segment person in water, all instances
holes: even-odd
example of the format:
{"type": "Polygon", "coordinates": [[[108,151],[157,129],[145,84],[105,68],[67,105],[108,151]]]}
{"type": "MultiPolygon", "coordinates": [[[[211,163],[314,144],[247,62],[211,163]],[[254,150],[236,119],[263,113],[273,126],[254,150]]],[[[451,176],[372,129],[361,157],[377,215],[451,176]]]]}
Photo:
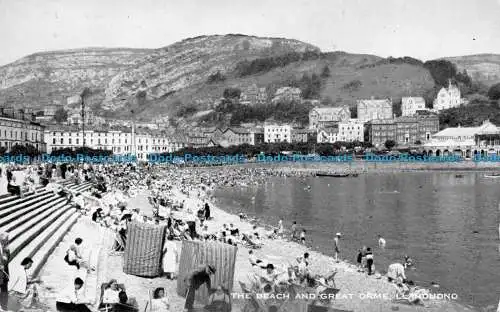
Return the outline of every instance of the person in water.
{"type": "Polygon", "coordinates": [[[379,237],[378,241],[379,247],[382,249],[384,249],[386,245],[386,240],[380,235],[378,235],[378,239],[379,237]]]}

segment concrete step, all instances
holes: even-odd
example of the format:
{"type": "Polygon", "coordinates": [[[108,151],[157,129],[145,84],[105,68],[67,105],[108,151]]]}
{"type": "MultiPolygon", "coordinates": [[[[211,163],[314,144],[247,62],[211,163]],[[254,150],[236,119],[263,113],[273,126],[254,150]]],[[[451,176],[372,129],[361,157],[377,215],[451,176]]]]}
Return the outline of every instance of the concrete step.
{"type": "Polygon", "coordinates": [[[45,193],[42,195],[34,196],[29,200],[13,205],[9,205],[9,207],[4,208],[0,210],[0,226],[4,223],[4,219],[5,219],[11,215],[22,209],[33,206],[37,206],[38,203],[46,200],[52,198],[56,198],[56,196],[52,193],[45,193]]]}
{"type": "MultiPolygon", "coordinates": [[[[11,201],[17,199],[19,199],[19,196],[15,195],[10,195],[12,194],[8,193],[0,196],[0,205],[11,201]]],[[[41,186],[36,188],[38,193],[44,190],[44,187],[41,186]]],[[[33,192],[27,192],[26,191],[25,196],[33,195],[35,193],[33,192]]]]}
{"type": "Polygon", "coordinates": [[[42,286],[45,294],[41,299],[46,306],[53,308],[51,311],[56,311],[55,306],[55,302],[61,292],[69,286],[77,276],[84,279],[86,296],[90,299],[98,299],[100,294],[100,285],[105,279],[100,276],[106,267],[102,265],[102,261],[106,254],[105,252],[98,252],[102,245],[100,242],[99,226],[90,221],[88,217],[81,216],[77,222],[66,234],[57,246],[50,254],[38,275],[43,282],[42,286]],[[95,266],[97,270],[87,274],[81,270],[77,271],[74,267],[70,266],[64,261],[64,257],[69,247],[77,237],[83,238],[83,257],[88,260],[91,266],[95,266]],[[99,285],[99,293],[96,287],[99,285]]]}
{"type": "Polygon", "coordinates": [[[62,213],[65,206],[68,208],[70,207],[66,205],[66,200],[57,199],[57,200],[46,205],[43,209],[37,210],[29,214],[24,218],[24,222],[20,222],[10,227],[11,231],[9,231],[10,244],[12,252],[16,250],[15,247],[23,244],[18,240],[22,238],[23,234],[25,234],[32,229],[39,226],[45,222],[48,222],[59,213],[62,213]]]}
{"type": "Polygon", "coordinates": [[[26,257],[30,257],[35,261],[32,270],[32,275],[36,276],[39,272],[47,258],[68,231],[75,223],[80,216],[74,208],[65,209],[63,206],[62,210],[63,212],[56,217],[50,219],[49,222],[45,222],[30,230],[29,234],[23,235],[23,239],[18,240],[22,241],[24,246],[15,254],[13,254],[13,258],[9,265],[20,265],[20,262],[26,257]]]}
{"type": "MultiPolygon", "coordinates": [[[[52,215],[48,218],[44,219],[37,223],[33,224],[30,223],[25,226],[25,230],[19,235],[10,243],[10,247],[11,255],[14,257],[24,249],[28,248],[28,246],[31,242],[33,240],[41,236],[44,236],[44,234],[51,225],[52,224],[57,223],[58,219],[64,216],[68,212],[72,210],[69,205],[61,207],[56,213],[52,215]]],[[[16,230],[16,234],[18,233],[16,230]]]]}
{"type": "MultiPolygon", "coordinates": [[[[24,198],[20,198],[19,196],[15,195],[5,194],[0,197],[0,210],[5,207],[9,207],[8,205],[13,203],[16,204],[22,202],[27,199],[29,199],[38,194],[43,194],[49,192],[47,191],[46,191],[44,187],[38,187],[37,189],[37,193],[31,192],[26,192],[24,198]]],[[[65,183],[59,183],[65,187],[72,189],[79,186],[84,185],[93,185],[89,182],[85,182],[78,184],[73,183],[75,182],[69,181],[65,181],[65,183]]]]}
{"type": "MultiPolygon", "coordinates": [[[[36,210],[45,205],[46,203],[63,198],[52,193],[48,193],[34,198],[26,202],[7,208],[0,212],[0,230],[4,230],[6,226],[17,218],[25,214],[36,210]]],[[[74,188],[71,190],[79,191],[83,191],[91,187],[87,185],[82,185],[74,188]]]]}
{"type": "MultiPolygon", "coordinates": [[[[32,271],[33,276],[37,276],[40,272],[43,266],[46,262],[48,258],[52,253],[65,236],[71,229],[75,224],[80,217],[80,213],[77,213],[75,209],[73,209],[67,213],[62,220],[58,225],[59,226],[52,227],[47,230],[48,234],[47,239],[40,241],[42,245],[37,251],[33,253],[32,258],[34,261],[34,267],[32,271]]],[[[70,285],[72,284],[70,280],[70,285]]]]}
{"type": "MultiPolygon", "coordinates": [[[[43,190],[43,191],[33,194],[26,196],[23,198],[16,196],[12,199],[7,202],[0,204],[0,213],[9,208],[18,205],[28,202],[29,202],[41,196],[51,194],[52,192],[47,191],[43,190]]],[[[0,218],[2,217],[0,214],[0,218]]]]}

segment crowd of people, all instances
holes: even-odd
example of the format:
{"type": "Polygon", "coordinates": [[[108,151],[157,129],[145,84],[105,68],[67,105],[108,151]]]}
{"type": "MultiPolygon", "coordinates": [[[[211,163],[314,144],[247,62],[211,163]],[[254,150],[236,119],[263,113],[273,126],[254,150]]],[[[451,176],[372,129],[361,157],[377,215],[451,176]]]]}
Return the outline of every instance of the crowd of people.
{"type": "MultiPolygon", "coordinates": [[[[289,239],[306,245],[306,231],[293,222],[289,236],[281,219],[275,227],[267,231],[258,228],[256,219],[251,219],[242,212],[239,216],[241,221],[247,221],[254,224],[250,230],[243,231],[232,223],[223,224],[220,229],[209,225],[214,216],[211,208],[212,198],[209,192],[216,186],[237,186],[262,183],[271,176],[288,176],[302,173],[283,173],[278,170],[259,168],[230,168],[223,174],[213,174],[208,170],[196,169],[180,170],[165,168],[159,170],[149,165],[139,167],[131,164],[102,166],[60,164],[32,166],[24,168],[6,167],[1,170],[7,181],[7,191],[21,197],[28,191],[35,192],[41,187],[67,198],[68,202],[94,222],[113,231],[115,235],[114,251],[125,251],[129,222],[139,222],[167,226],[167,231],[162,260],[163,271],[167,279],[177,278],[180,252],[174,240],[218,241],[227,244],[249,248],[249,263],[255,269],[249,276],[249,290],[264,292],[277,292],[291,286],[314,288],[317,294],[322,293],[335,295],[341,286],[335,283],[336,269],[324,275],[315,274],[310,267],[311,255],[306,252],[293,263],[278,266],[256,256],[257,251],[269,239],[289,239]],[[147,216],[139,207],[128,207],[127,202],[144,190],[150,194],[148,199],[153,213],[147,216]],[[76,184],[89,181],[93,186],[89,192],[73,192],[61,182],[70,181],[76,184]],[[12,173],[24,169],[24,175],[19,176],[12,173]],[[196,205],[185,198],[197,198],[196,205]]],[[[71,309],[86,312],[90,303],[84,296],[85,275],[95,270],[85,257],[83,240],[78,237],[67,251],[64,259],[68,266],[83,275],[76,274],[67,294],[62,294],[58,301],[58,309],[65,311],[71,309]]],[[[115,279],[103,285],[100,301],[101,307],[120,304],[138,308],[137,303],[115,279]]],[[[9,283],[22,273],[8,274],[8,267],[4,265],[0,273],[0,295],[13,290],[23,295],[23,299],[37,296],[36,281],[22,280],[11,287],[9,283]],[[7,284],[4,276],[11,276],[7,284]]],[[[406,278],[405,269],[413,265],[410,257],[405,257],[404,263],[390,264],[386,278],[396,285],[398,294],[406,294],[412,291],[412,283],[406,278]]],[[[195,291],[203,284],[210,283],[210,276],[216,272],[212,265],[192,272],[187,278],[186,311],[192,308],[195,291]]],[[[360,249],[356,260],[360,271],[370,275],[375,274],[373,250],[367,247],[360,249]]],[[[157,288],[152,293],[150,302],[152,311],[169,311],[169,298],[164,288],[157,288]]],[[[215,301],[221,304],[227,301],[227,291],[220,287],[214,289],[208,284],[211,294],[219,299],[215,301]]],[[[337,233],[333,240],[335,261],[340,262],[342,233],[337,233]]],[[[0,256],[8,255],[8,241],[0,235],[0,256]]],[[[29,269],[33,260],[26,258],[22,263],[19,271],[29,269]]],[[[385,248],[386,240],[379,236],[379,248],[385,248]]]]}

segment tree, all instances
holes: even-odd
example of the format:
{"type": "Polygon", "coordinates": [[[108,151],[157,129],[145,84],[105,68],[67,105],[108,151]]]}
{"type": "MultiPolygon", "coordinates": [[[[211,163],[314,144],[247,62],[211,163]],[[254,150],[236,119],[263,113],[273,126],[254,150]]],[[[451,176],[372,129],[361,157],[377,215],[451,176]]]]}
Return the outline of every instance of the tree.
{"type": "Polygon", "coordinates": [[[491,86],[488,92],[488,96],[491,100],[495,101],[500,99],[500,83],[498,83],[491,86]]]}
{"type": "Polygon", "coordinates": [[[25,145],[15,144],[11,149],[9,153],[11,155],[15,155],[13,156],[19,155],[31,157],[34,157],[40,155],[40,151],[37,150],[34,146],[30,144],[25,145]]]}
{"type": "Polygon", "coordinates": [[[81,98],[84,105],[89,104],[86,102],[92,94],[91,88],[85,87],[80,95],[81,98]]]}
{"type": "Polygon", "coordinates": [[[362,85],[362,82],[359,80],[353,80],[343,85],[342,89],[347,90],[345,91],[351,92],[358,91],[362,85]]]}
{"type": "Polygon", "coordinates": [[[393,140],[387,140],[384,144],[385,148],[389,150],[390,150],[396,146],[396,142],[393,140]]]}
{"type": "Polygon", "coordinates": [[[323,68],[320,77],[321,75],[321,78],[325,79],[331,76],[330,70],[328,66],[329,65],[325,65],[323,68]]]}
{"type": "Polygon", "coordinates": [[[480,94],[475,93],[469,96],[468,97],[469,103],[472,105],[485,104],[489,104],[490,102],[489,98],[487,96],[480,94]]]}
{"type": "Polygon", "coordinates": [[[449,61],[445,60],[432,60],[424,63],[424,67],[428,69],[431,75],[434,80],[436,85],[444,87],[448,85],[449,79],[454,79],[457,75],[457,70],[455,65],[449,61]]]}
{"type": "Polygon", "coordinates": [[[207,83],[212,84],[212,83],[216,83],[225,81],[226,78],[225,77],[220,71],[217,71],[216,73],[209,75],[207,79],[207,83]]]}
{"type": "Polygon", "coordinates": [[[223,97],[226,99],[239,99],[239,98],[241,94],[241,90],[237,88],[226,88],[223,93],[223,97]]]}
{"type": "Polygon", "coordinates": [[[54,120],[58,123],[62,123],[67,121],[68,116],[68,112],[62,108],[58,108],[60,109],[57,109],[54,116],[54,120]]]}

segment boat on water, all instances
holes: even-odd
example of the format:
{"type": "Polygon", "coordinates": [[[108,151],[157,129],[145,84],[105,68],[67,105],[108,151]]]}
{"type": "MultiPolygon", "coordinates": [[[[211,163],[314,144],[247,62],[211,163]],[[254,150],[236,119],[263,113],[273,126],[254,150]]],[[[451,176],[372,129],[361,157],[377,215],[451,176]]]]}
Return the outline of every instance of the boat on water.
{"type": "Polygon", "coordinates": [[[457,174],[456,173],[455,178],[462,178],[465,176],[462,174],[457,174]]]}
{"type": "Polygon", "coordinates": [[[485,174],[484,177],[487,178],[500,178],[500,173],[496,173],[492,174],[485,174]]]}
{"type": "Polygon", "coordinates": [[[341,173],[337,173],[321,172],[317,172],[316,175],[318,177],[347,177],[351,176],[355,177],[359,175],[357,174],[341,173]]]}

